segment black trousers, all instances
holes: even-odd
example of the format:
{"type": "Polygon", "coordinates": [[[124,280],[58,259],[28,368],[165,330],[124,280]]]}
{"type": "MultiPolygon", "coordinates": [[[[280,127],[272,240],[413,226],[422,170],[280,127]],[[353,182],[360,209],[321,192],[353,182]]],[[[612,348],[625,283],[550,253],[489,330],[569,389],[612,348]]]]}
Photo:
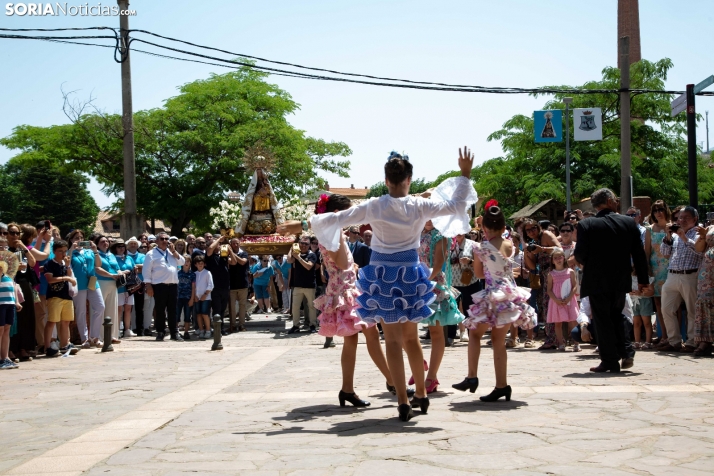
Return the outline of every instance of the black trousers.
{"type": "Polygon", "coordinates": [[[143,332],[144,328],[144,293],[134,293],[135,307],[134,305],[136,319],[135,322],[135,332],[139,333],[143,332]]]}
{"type": "MultiPolygon", "coordinates": [[[[622,314],[622,321],[625,343],[625,348],[627,356],[628,357],[634,358],[635,354],[635,350],[632,342],[633,330],[633,324],[622,314]]],[[[586,324],[586,326],[591,335],[591,341],[587,343],[598,345],[597,338],[597,330],[593,322],[586,324]]],[[[576,326],[571,332],[571,337],[575,342],[584,343],[582,339],[580,326],[576,326]]]]}
{"type": "Polygon", "coordinates": [[[151,285],[154,291],[155,305],[155,327],[157,332],[165,333],[166,327],[166,320],[168,317],[168,325],[171,335],[175,334],[177,330],[176,316],[178,288],[178,284],[168,284],[160,283],[151,285]]]}
{"type": "Polygon", "coordinates": [[[230,288],[214,288],[211,293],[212,305],[211,303],[212,311],[213,315],[219,314],[221,317],[221,322],[223,322],[224,315],[230,300],[230,288]]]}
{"type": "Polygon", "coordinates": [[[623,320],[622,310],[625,305],[626,299],[626,293],[622,292],[610,292],[590,296],[590,303],[593,315],[592,318],[597,334],[597,341],[602,362],[606,364],[612,364],[619,363],[620,359],[629,357],[626,347],[625,327],[623,320]]]}

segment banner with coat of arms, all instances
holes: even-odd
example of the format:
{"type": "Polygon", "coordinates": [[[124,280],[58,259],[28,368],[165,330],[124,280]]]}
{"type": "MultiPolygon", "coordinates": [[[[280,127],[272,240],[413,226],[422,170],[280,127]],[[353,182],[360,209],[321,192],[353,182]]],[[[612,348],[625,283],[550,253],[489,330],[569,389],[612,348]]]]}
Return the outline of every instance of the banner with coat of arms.
{"type": "Polygon", "coordinates": [[[595,141],[602,140],[602,115],[601,108],[574,108],[573,113],[574,141],[595,141]]]}

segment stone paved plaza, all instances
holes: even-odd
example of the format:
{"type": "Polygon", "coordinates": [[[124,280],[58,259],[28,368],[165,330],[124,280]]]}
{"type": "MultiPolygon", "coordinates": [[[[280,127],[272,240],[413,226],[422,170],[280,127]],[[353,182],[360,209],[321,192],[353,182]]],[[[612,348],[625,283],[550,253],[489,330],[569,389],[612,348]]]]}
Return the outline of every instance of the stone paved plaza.
{"type": "Polygon", "coordinates": [[[489,393],[494,384],[490,347],[484,349],[480,366],[481,385],[475,394],[456,392],[449,386],[463,378],[466,371],[466,343],[447,349],[439,379],[443,384],[433,396],[429,412],[403,424],[397,419],[396,402],[368,356],[365,344],[359,347],[355,383],[359,395],[373,402],[369,409],[340,408],[336,400],[340,385],[340,339],[336,348],[323,349],[321,336],[286,336],[273,328],[255,329],[224,338],[224,351],[210,352],[210,341],[158,343],[147,337],[123,341],[112,354],[86,349],[73,358],[37,359],[0,375],[2,402],[0,409],[0,473],[11,475],[184,475],[192,474],[389,476],[443,474],[669,475],[702,475],[714,473],[714,360],[639,351],[632,369],[615,376],[592,375],[587,369],[598,361],[589,345],[580,354],[517,349],[509,351],[509,382],[514,388],[512,401],[484,404],[476,397],[489,393]]]}

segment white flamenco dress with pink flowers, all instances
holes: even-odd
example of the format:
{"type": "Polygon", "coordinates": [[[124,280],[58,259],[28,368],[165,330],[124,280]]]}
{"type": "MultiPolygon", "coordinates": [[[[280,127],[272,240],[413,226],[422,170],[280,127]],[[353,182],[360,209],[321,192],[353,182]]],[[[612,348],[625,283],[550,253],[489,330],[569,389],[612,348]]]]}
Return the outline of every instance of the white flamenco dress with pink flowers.
{"type": "Polygon", "coordinates": [[[511,261],[503,257],[499,251],[489,242],[484,242],[474,246],[474,253],[483,264],[485,277],[485,289],[472,295],[473,303],[468,310],[468,317],[462,322],[468,329],[475,329],[479,324],[486,323],[491,327],[501,327],[515,324],[524,329],[533,329],[537,323],[537,317],[535,311],[528,303],[531,295],[530,289],[517,286],[513,277],[511,261]]]}

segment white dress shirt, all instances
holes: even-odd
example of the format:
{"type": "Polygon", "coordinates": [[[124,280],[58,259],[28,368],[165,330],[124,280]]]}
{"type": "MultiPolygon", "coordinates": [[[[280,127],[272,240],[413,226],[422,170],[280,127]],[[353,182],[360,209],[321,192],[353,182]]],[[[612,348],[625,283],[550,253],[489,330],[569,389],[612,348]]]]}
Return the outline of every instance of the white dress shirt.
{"type": "Polygon", "coordinates": [[[145,254],[145,258],[142,272],[145,282],[149,284],[178,284],[178,269],[184,264],[185,260],[180,254],[177,260],[168,249],[163,251],[157,247],[145,254]]]}
{"type": "Polygon", "coordinates": [[[470,228],[466,208],[477,201],[477,196],[470,179],[465,177],[454,177],[446,180],[433,191],[430,199],[411,196],[396,198],[386,195],[368,200],[354,207],[334,213],[326,213],[313,216],[310,220],[312,228],[321,244],[330,251],[338,251],[343,226],[355,224],[370,223],[373,233],[371,248],[376,252],[389,254],[419,248],[421,231],[429,219],[443,236],[450,237],[468,232],[470,228]]]}

